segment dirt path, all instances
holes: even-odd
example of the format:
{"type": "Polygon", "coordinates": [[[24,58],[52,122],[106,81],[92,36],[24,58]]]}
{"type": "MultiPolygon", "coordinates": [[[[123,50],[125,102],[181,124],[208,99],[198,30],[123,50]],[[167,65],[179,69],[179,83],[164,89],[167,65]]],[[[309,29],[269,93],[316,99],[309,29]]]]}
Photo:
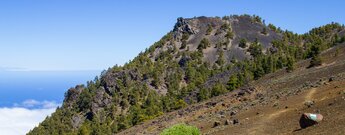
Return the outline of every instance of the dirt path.
{"type": "MultiPolygon", "coordinates": [[[[254,124],[259,126],[255,126],[248,130],[248,134],[250,135],[267,134],[269,133],[265,132],[265,130],[267,130],[269,131],[275,128],[274,125],[271,124],[275,119],[279,117],[283,117],[285,113],[286,113],[293,110],[291,109],[285,109],[281,110],[277,110],[270,113],[265,116],[265,115],[258,121],[254,124]]],[[[315,94],[316,90],[315,88],[311,88],[308,93],[304,96],[304,101],[309,101],[313,100],[313,95],[315,94]]],[[[294,108],[300,108],[296,105],[290,107],[294,108]]]]}
{"type": "Polygon", "coordinates": [[[313,96],[315,93],[317,89],[315,88],[313,88],[310,90],[309,91],[305,97],[305,101],[309,101],[313,100],[313,96]]]}
{"type": "Polygon", "coordinates": [[[251,129],[249,129],[248,134],[251,135],[266,134],[265,131],[265,129],[271,128],[270,124],[272,120],[273,121],[276,118],[280,116],[286,112],[290,110],[287,109],[285,110],[283,110],[277,111],[273,113],[269,114],[269,116],[267,117],[263,117],[261,121],[260,121],[255,125],[259,125],[257,126],[256,126],[251,129]]]}

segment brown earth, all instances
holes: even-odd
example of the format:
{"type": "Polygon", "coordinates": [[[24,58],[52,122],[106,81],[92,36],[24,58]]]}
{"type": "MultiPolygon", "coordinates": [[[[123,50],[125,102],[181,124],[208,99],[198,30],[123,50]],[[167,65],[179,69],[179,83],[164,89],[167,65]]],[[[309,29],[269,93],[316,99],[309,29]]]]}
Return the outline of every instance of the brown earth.
{"type": "Polygon", "coordinates": [[[322,55],[324,63],[321,67],[307,68],[309,65],[309,60],[302,61],[296,64],[296,68],[293,72],[289,73],[283,70],[267,75],[245,87],[222,96],[216,97],[204,102],[196,104],[180,110],[166,114],[158,118],[133,127],[118,134],[158,134],[166,128],[178,123],[185,123],[196,126],[200,129],[203,134],[227,135],[232,134],[253,134],[257,135],[276,134],[334,134],[345,135],[345,45],[339,45],[338,47],[325,51],[322,55]],[[304,113],[319,113],[324,116],[324,120],[317,125],[304,129],[300,129],[299,124],[299,118],[304,113]],[[307,101],[313,101],[314,105],[306,106],[307,101]],[[231,124],[234,119],[239,120],[239,124],[231,124]],[[221,122],[220,126],[214,127],[214,122],[221,122]],[[229,125],[224,124],[227,120],[231,122],[229,125]]]}

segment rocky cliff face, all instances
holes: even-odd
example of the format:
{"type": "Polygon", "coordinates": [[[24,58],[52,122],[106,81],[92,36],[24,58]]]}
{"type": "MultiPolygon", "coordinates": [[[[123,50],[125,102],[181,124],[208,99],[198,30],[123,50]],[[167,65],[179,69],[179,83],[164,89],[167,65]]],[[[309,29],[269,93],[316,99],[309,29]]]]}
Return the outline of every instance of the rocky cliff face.
{"type": "MultiPolygon", "coordinates": [[[[93,81],[89,81],[86,86],[80,85],[70,89],[66,92],[63,106],[28,134],[113,134],[169,112],[183,108],[191,104],[205,100],[209,98],[223,94],[244,85],[251,80],[285,67],[293,63],[294,59],[298,60],[308,58],[313,49],[309,44],[314,44],[313,36],[305,35],[298,35],[288,31],[284,32],[271,25],[266,26],[260,17],[246,15],[236,16],[215,17],[178,18],[174,28],[161,39],[124,66],[115,66],[105,71],[93,81]]],[[[318,28],[313,34],[327,44],[340,42],[339,38],[333,41],[333,35],[344,33],[344,27],[337,24],[333,24],[326,27],[327,33],[321,36],[318,28]]]]}
{"type": "Polygon", "coordinates": [[[196,51],[202,39],[207,38],[211,45],[204,49],[203,50],[203,61],[212,64],[216,62],[218,53],[219,51],[223,51],[227,63],[232,59],[244,60],[245,58],[249,58],[250,54],[247,51],[249,47],[243,48],[239,47],[240,40],[245,38],[248,42],[248,46],[252,42],[259,41],[263,47],[264,51],[272,47],[271,41],[278,40],[282,38],[282,34],[270,29],[264,25],[261,19],[256,20],[251,16],[228,16],[230,17],[216,18],[202,17],[192,18],[188,19],[178,18],[176,23],[172,32],[173,40],[167,42],[161,47],[155,49],[155,53],[151,57],[155,58],[164,51],[174,47],[179,48],[178,52],[191,51],[196,51]],[[189,38],[183,39],[183,34],[188,35],[189,38]],[[186,42],[186,47],[182,47],[183,42],[186,42]],[[266,32],[264,35],[263,32],[266,28],[266,32]]]}

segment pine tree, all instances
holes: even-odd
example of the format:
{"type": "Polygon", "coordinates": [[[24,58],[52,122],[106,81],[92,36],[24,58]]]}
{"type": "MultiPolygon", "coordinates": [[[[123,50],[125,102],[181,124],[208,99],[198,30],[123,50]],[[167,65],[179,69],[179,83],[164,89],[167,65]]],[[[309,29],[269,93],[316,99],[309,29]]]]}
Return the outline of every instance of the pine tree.
{"type": "Polygon", "coordinates": [[[269,34],[267,33],[267,29],[268,28],[264,27],[261,33],[265,35],[269,34]]]}
{"type": "Polygon", "coordinates": [[[225,62],[224,56],[224,52],[221,50],[219,50],[218,52],[218,56],[219,55],[217,60],[216,63],[220,66],[222,66],[225,62]]]}
{"type": "Polygon", "coordinates": [[[239,46],[240,47],[242,48],[246,48],[247,46],[247,40],[242,38],[240,41],[239,46]]]}
{"type": "Polygon", "coordinates": [[[206,32],[206,35],[210,35],[213,29],[212,30],[212,25],[210,24],[208,24],[208,28],[206,32]]]}
{"type": "Polygon", "coordinates": [[[231,29],[229,28],[225,36],[228,40],[231,39],[233,39],[234,35],[231,29]]]}
{"type": "Polygon", "coordinates": [[[231,75],[229,80],[227,84],[228,85],[227,89],[230,91],[237,89],[240,85],[239,81],[236,75],[231,75]]]}
{"type": "Polygon", "coordinates": [[[288,57],[287,60],[287,66],[286,70],[289,72],[293,71],[294,69],[294,59],[292,57],[288,57]]]}
{"type": "Polygon", "coordinates": [[[227,92],[227,90],[223,84],[218,82],[218,84],[217,82],[213,88],[212,89],[212,93],[211,91],[212,98],[214,96],[218,96],[227,92]]]}
{"type": "Polygon", "coordinates": [[[312,45],[310,50],[309,57],[309,58],[314,57],[320,54],[321,52],[321,50],[319,46],[313,45],[312,45]]]}
{"type": "Polygon", "coordinates": [[[207,38],[203,38],[200,43],[198,47],[198,50],[201,51],[204,49],[207,49],[205,48],[210,47],[210,43],[208,39],[207,38]]]}
{"type": "Polygon", "coordinates": [[[258,66],[257,66],[254,72],[254,79],[256,80],[263,76],[265,73],[265,72],[261,65],[260,65],[258,66]]]}
{"type": "Polygon", "coordinates": [[[89,120],[85,120],[85,121],[80,128],[79,131],[78,135],[90,135],[91,134],[90,127],[91,129],[90,124],[89,120]]]}
{"type": "Polygon", "coordinates": [[[188,33],[184,33],[182,36],[181,42],[182,41],[180,49],[185,49],[187,46],[187,41],[189,38],[189,34],[188,33]]]}
{"type": "Polygon", "coordinates": [[[253,57],[255,58],[260,55],[262,54],[262,46],[257,40],[251,44],[248,50],[253,57]]]}
{"type": "Polygon", "coordinates": [[[210,93],[208,89],[204,88],[202,88],[198,94],[198,101],[203,101],[209,98],[210,97],[210,93]]]}

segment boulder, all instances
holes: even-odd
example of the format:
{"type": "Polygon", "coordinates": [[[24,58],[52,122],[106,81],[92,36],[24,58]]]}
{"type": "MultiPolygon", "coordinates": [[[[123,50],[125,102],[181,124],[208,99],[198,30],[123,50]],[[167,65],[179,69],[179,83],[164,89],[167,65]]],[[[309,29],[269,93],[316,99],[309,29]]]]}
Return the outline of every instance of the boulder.
{"type": "Polygon", "coordinates": [[[215,107],[217,104],[217,102],[209,102],[205,104],[209,107],[215,107]]]}
{"type": "Polygon", "coordinates": [[[212,127],[217,127],[221,125],[221,122],[220,121],[216,121],[215,123],[214,121],[214,126],[212,127]]]}
{"type": "Polygon", "coordinates": [[[302,115],[299,122],[301,128],[303,129],[317,124],[323,120],[323,116],[320,114],[313,114],[309,113],[306,113],[302,114],[302,115]]]}
{"type": "Polygon", "coordinates": [[[280,105],[278,104],[280,103],[276,102],[273,104],[273,107],[276,107],[280,105]]]}
{"type": "Polygon", "coordinates": [[[237,114],[237,111],[232,111],[230,114],[230,116],[233,116],[237,114]]]}
{"type": "Polygon", "coordinates": [[[77,114],[78,115],[74,115],[71,120],[71,125],[72,123],[73,128],[79,128],[83,122],[84,120],[83,116],[81,116],[77,114]]]}
{"type": "Polygon", "coordinates": [[[233,122],[234,125],[239,124],[239,120],[238,119],[234,119],[233,122]]]}
{"type": "Polygon", "coordinates": [[[335,77],[333,76],[329,78],[329,82],[335,81],[335,77]]]}
{"type": "Polygon", "coordinates": [[[307,101],[303,104],[309,108],[313,106],[315,103],[314,101],[307,101]]]}
{"type": "Polygon", "coordinates": [[[229,120],[226,120],[225,123],[225,125],[229,125],[233,123],[229,120]]]}

